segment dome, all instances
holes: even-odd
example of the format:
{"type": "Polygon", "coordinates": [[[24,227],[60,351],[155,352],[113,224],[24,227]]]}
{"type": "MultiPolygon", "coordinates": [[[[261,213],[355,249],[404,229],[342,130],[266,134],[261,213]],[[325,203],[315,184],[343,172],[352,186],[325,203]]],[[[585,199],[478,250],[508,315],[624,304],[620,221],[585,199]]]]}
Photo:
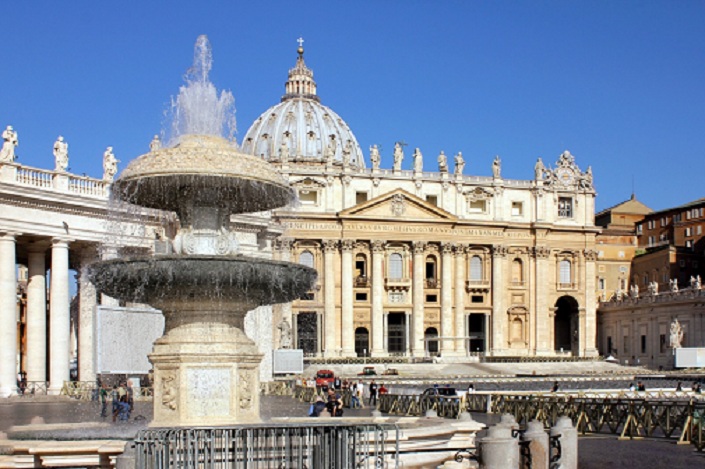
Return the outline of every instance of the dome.
{"type": "Polygon", "coordinates": [[[241,147],[241,151],[272,161],[321,161],[332,160],[333,164],[342,165],[346,159],[352,167],[365,168],[363,155],[357,140],[349,127],[341,117],[329,108],[321,104],[316,92],[316,84],[313,78],[313,72],[306,67],[303,58],[303,48],[299,46],[296,66],[289,70],[289,78],[285,85],[285,94],[279,103],[266,111],[254,122],[245,135],[241,147]]]}

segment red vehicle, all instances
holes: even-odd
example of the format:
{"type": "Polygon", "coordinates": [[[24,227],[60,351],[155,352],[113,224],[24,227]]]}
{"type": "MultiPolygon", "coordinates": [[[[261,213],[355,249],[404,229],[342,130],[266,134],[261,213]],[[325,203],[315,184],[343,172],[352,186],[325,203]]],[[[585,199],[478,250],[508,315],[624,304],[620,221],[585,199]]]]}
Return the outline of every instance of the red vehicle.
{"type": "Polygon", "coordinates": [[[334,372],[330,370],[318,370],[316,377],[316,387],[328,386],[330,387],[335,379],[334,372]]]}

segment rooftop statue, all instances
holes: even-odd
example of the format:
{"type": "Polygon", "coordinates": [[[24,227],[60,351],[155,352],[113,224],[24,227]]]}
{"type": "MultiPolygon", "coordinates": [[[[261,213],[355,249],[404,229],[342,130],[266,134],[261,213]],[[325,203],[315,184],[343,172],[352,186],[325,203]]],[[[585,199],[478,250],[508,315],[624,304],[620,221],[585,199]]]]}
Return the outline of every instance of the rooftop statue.
{"type": "Polygon", "coordinates": [[[546,170],[541,158],[539,156],[536,163],[534,168],[535,174],[535,179],[536,181],[540,181],[544,179],[544,174],[546,170]]]}
{"type": "Polygon", "coordinates": [[[680,348],[683,340],[684,334],[682,327],[679,322],[678,319],[674,319],[670,326],[670,347],[675,349],[676,348],[680,348]]]}
{"type": "Polygon", "coordinates": [[[18,145],[18,137],[16,131],[14,131],[12,126],[9,124],[2,134],[3,142],[2,149],[0,149],[0,162],[13,162],[16,157],[15,153],[15,149],[18,145]]]}
{"type": "Polygon", "coordinates": [[[395,145],[393,157],[394,158],[393,163],[393,171],[400,171],[404,155],[403,154],[403,150],[401,144],[398,142],[396,142],[395,145]]]}
{"type": "Polygon", "coordinates": [[[152,152],[160,149],[161,147],[161,141],[158,135],[154,135],[153,139],[152,140],[149,145],[150,151],[152,152]]]}
{"type": "Polygon", "coordinates": [[[120,161],[116,159],[113,153],[113,147],[109,146],[106,150],[103,155],[103,166],[104,172],[103,179],[111,182],[115,179],[114,178],[117,173],[117,163],[120,161]]]}
{"type": "Polygon", "coordinates": [[[462,175],[464,170],[465,164],[465,162],[462,155],[462,152],[458,152],[455,156],[455,174],[458,175],[462,175]]]}
{"type": "Polygon", "coordinates": [[[492,166],[493,178],[498,179],[502,178],[501,177],[501,160],[499,156],[497,155],[494,160],[492,164],[492,166]]]}
{"type": "Polygon", "coordinates": [[[379,169],[381,159],[378,147],[376,144],[371,147],[370,148],[370,160],[372,164],[373,169],[375,170],[379,169]]]}
{"type": "Polygon", "coordinates": [[[422,172],[423,170],[423,157],[421,152],[419,148],[416,148],[413,154],[414,171],[417,172],[422,172]]]}
{"type": "Polygon", "coordinates": [[[279,152],[279,156],[280,160],[282,163],[286,163],[288,161],[290,153],[289,154],[289,149],[287,144],[284,140],[281,144],[279,152]]]}
{"type": "Polygon", "coordinates": [[[63,136],[59,136],[55,142],[53,148],[53,152],[55,159],[55,171],[66,171],[68,167],[68,143],[64,141],[63,136]]]}
{"type": "Polygon", "coordinates": [[[349,139],[343,149],[342,154],[343,166],[347,167],[348,166],[349,166],[351,162],[352,148],[352,144],[350,140],[349,139]]]}
{"type": "Polygon", "coordinates": [[[438,162],[439,172],[443,173],[447,173],[448,169],[447,158],[443,151],[442,150],[438,157],[438,162]]]}

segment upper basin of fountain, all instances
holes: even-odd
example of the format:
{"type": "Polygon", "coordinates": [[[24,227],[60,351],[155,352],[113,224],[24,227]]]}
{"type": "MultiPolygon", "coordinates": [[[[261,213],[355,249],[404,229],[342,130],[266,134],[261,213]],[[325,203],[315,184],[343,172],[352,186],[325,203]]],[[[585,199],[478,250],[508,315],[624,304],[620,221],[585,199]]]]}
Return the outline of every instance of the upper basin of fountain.
{"type": "Polygon", "coordinates": [[[227,208],[232,214],[269,210],[286,205],[296,196],[285,180],[274,168],[261,158],[239,152],[235,145],[222,137],[210,135],[182,135],[175,146],[161,149],[142,155],[129,164],[112,186],[113,195],[127,202],[146,207],[180,212],[184,200],[190,200],[196,205],[227,208]]]}

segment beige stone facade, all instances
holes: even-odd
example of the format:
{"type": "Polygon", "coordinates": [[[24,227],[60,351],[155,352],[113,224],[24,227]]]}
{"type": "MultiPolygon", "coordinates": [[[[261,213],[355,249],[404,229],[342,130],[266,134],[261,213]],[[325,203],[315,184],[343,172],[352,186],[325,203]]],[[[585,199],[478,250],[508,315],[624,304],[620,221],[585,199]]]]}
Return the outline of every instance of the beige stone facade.
{"type": "Polygon", "coordinates": [[[306,297],[274,310],[274,325],[286,318],[292,324],[294,345],[311,357],[422,356],[465,357],[480,353],[502,356],[523,356],[569,354],[584,356],[596,354],[595,284],[597,255],[595,241],[599,229],[594,225],[594,192],[591,168],[581,172],[569,151],[560,155],[553,168],[546,168],[540,159],[534,164],[534,180],[514,180],[502,178],[500,157],[486,163],[492,170],[492,177],[464,175],[465,160],[460,152],[450,158],[442,152],[433,158],[433,171],[419,148],[412,152],[412,170],[403,169],[404,147],[399,141],[394,146],[392,169],[381,168],[380,148],[372,146],[366,159],[350,128],[333,111],[319,103],[312,71],[305,66],[302,47],[295,67],[291,69],[282,102],[262,113],[243,138],[243,149],[266,159],[279,168],[299,194],[300,205],[292,210],[275,212],[274,217],[284,225],[285,233],[275,245],[274,257],[310,265],[319,270],[318,285],[306,297]]]}

